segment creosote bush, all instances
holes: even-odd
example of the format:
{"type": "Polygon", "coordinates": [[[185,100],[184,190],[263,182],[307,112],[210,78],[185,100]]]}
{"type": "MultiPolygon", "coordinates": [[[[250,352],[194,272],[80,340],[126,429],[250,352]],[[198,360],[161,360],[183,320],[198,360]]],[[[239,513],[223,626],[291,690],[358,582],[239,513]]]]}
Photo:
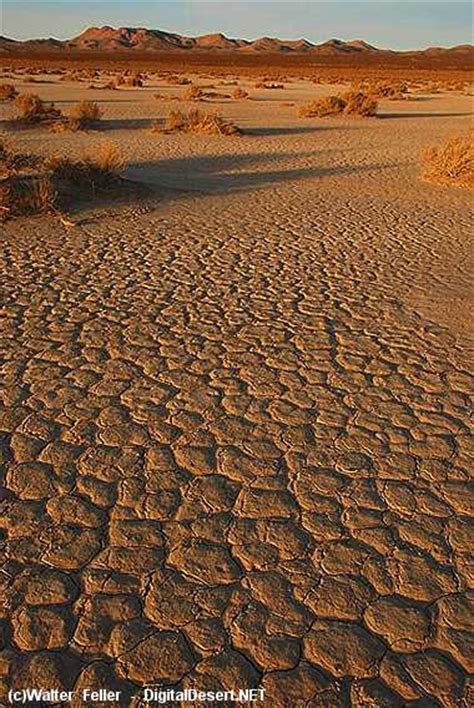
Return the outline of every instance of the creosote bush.
{"type": "Polygon", "coordinates": [[[377,108],[377,103],[376,99],[362,92],[351,90],[340,96],[330,96],[322,97],[300,107],[299,114],[303,117],[322,117],[338,115],[349,115],[366,117],[375,116],[377,108]]]}
{"type": "Polygon", "coordinates": [[[204,97],[204,93],[202,89],[194,85],[190,85],[185,91],[183,95],[183,99],[187,101],[199,101],[204,97]]]}
{"type": "Polygon", "coordinates": [[[86,197],[111,188],[118,183],[119,175],[124,163],[116,144],[109,142],[104,142],[90,154],[80,159],[58,156],[44,160],[30,156],[30,161],[25,161],[25,156],[19,156],[22,160],[16,159],[9,146],[0,139],[0,162],[8,165],[4,177],[0,179],[0,217],[3,218],[49,211],[56,213],[71,200],[82,196],[86,197]],[[34,165],[34,171],[30,168],[34,165]]]}
{"type": "Polygon", "coordinates": [[[61,111],[55,108],[54,104],[45,102],[36,95],[37,94],[19,94],[14,100],[14,106],[18,112],[17,120],[26,123],[40,123],[53,121],[61,116],[61,111]]]}
{"type": "Polygon", "coordinates": [[[300,107],[299,112],[300,116],[305,117],[322,117],[341,114],[345,107],[345,102],[341,97],[335,96],[327,96],[313,101],[300,107]]]}
{"type": "Polygon", "coordinates": [[[217,113],[205,113],[196,109],[192,109],[186,113],[180,110],[170,111],[165,121],[164,126],[158,125],[152,126],[152,131],[168,133],[175,132],[180,132],[197,133],[219,135],[234,135],[243,132],[230,121],[227,120],[217,113]]]}
{"type": "Polygon", "coordinates": [[[106,186],[116,179],[124,163],[117,145],[110,141],[106,141],[93,151],[94,153],[86,154],[84,158],[76,160],[61,156],[51,158],[46,162],[46,166],[50,173],[53,182],[63,181],[83,189],[95,191],[106,186]]]}
{"type": "Polygon", "coordinates": [[[345,102],[344,113],[346,115],[353,115],[365,117],[370,117],[376,115],[377,105],[377,100],[371,96],[360,91],[349,91],[341,97],[345,102]]]}
{"type": "Polygon", "coordinates": [[[164,82],[169,85],[187,85],[193,83],[190,79],[176,75],[169,75],[165,77],[164,78],[164,82]]]}
{"type": "Polygon", "coordinates": [[[44,212],[53,209],[57,195],[55,191],[52,183],[48,176],[36,175],[10,175],[0,181],[0,218],[24,215],[44,212]]]}
{"type": "Polygon", "coordinates": [[[98,121],[102,118],[102,113],[97,103],[84,100],[72,107],[70,115],[73,120],[77,120],[80,124],[85,126],[98,121]]]}
{"type": "Polygon", "coordinates": [[[420,175],[423,180],[444,184],[449,184],[474,188],[474,136],[472,130],[470,133],[454,136],[448,139],[443,145],[426,147],[422,150],[420,164],[420,175]]]}

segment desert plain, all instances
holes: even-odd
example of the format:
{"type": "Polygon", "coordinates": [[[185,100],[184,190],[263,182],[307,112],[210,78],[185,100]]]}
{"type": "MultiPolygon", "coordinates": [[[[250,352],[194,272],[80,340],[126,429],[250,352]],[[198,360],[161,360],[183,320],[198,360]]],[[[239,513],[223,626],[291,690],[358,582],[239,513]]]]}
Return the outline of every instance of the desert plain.
{"type": "MultiPolygon", "coordinates": [[[[97,130],[53,132],[41,126],[14,128],[11,105],[0,104],[3,131],[20,152],[48,158],[59,153],[74,158],[113,140],[124,159],[121,176],[132,191],[73,203],[68,211],[7,218],[1,223],[5,382],[1,426],[4,471],[3,688],[120,689],[123,705],[139,706],[142,686],[157,686],[219,690],[264,688],[264,707],[455,707],[473,705],[467,678],[472,669],[472,607],[469,603],[472,499],[468,486],[473,457],[470,416],[472,194],[465,188],[420,180],[419,151],[469,129],[473,118],[470,92],[420,89],[401,100],[380,100],[375,118],[302,118],[297,108],[316,98],[347,90],[351,80],[327,83],[296,76],[284,77],[280,89],[255,88],[256,78],[229,66],[221,77],[212,69],[184,74],[196,85],[215,94],[193,106],[218,113],[241,128],[243,134],[221,135],[152,132],[149,127],[172,109],[194,107],[182,100],[186,86],[171,85],[151,73],[141,87],[97,88],[104,80],[64,80],[53,72],[35,74],[34,84],[15,70],[5,80],[54,104],[66,114],[79,101],[97,102],[103,115],[97,130]],[[250,95],[244,101],[231,98],[236,83],[250,95]]],[[[74,697],[73,707],[88,704],[74,697]]]]}

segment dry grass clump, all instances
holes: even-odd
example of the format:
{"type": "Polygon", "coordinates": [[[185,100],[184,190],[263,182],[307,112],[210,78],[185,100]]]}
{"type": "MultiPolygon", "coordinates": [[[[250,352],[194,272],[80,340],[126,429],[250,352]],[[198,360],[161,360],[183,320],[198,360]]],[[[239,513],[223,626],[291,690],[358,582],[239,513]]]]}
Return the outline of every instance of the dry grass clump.
{"type": "Polygon", "coordinates": [[[346,103],[340,96],[327,96],[313,101],[300,107],[299,111],[299,115],[303,117],[322,117],[341,114],[344,110],[346,103]]]}
{"type": "Polygon", "coordinates": [[[23,160],[16,159],[4,141],[0,140],[0,162],[7,161],[10,166],[5,175],[0,181],[0,217],[5,218],[22,215],[50,212],[59,213],[61,208],[77,198],[91,196],[118,184],[119,173],[124,163],[117,147],[114,143],[107,142],[95,149],[94,153],[78,160],[62,156],[53,157],[48,160],[43,160],[34,156],[17,156],[23,160]],[[30,158],[28,165],[24,158],[30,158]]]}
{"type": "Polygon", "coordinates": [[[194,85],[190,85],[185,91],[183,95],[183,99],[187,101],[198,101],[203,99],[204,93],[202,89],[194,85]]]}
{"type": "Polygon", "coordinates": [[[102,112],[99,106],[96,102],[88,101],[89,100],[84,100],[74,105],[70,113],[71,117],[75,118],[79,120],[89,122],[96,121],[100,120],[102,116],[102,112]]]}
{"type": "Polygon", "coordinates": [[[83,126],[99,121],[102,117],[102,112],[96,102],[84,100],[74,106],[70,114],[72,119],[78,121],[83,126]]]}
{"type": "Polygon", "coordinates": [[[364,81],[354,83],[351,88],[352,91],[366,94],[374,98],[393,100],[402,100],[407,98],[408,90],[409,90],[407,82],[403,81],[364,81]]]}
{"type": "Polygon", "coordinates": [[[238,87],[233,91],[232,95],[232,99],[233,98],[236,100],[240,100],[247,99],[249,95],[245,90],[240,87],[238,87]]]}
{"type": "Polygon", "coordinates": [[[37,175],[11,175],[0,181],[0,216],[1,218],[46,212],[52,210],[57,196],[51,181],[47,176],[37,175]]]}
{"type": "Polygon", "coordinates": [[[175,95],[169,95],[160,93],[156,93],[152,96],[157,100],[166,102],[171,101],[177,101],[181,100],[179,96],[175,95]]]}
{"type": "Polygon", "coordinates": [[[98,190],[107,186],[116,179],[124,164],[120,151],[115,143],[107,141],[100,146],[94,152],[79,160],[73,160],[68,157],[59,156],[51,158],[45,163],[50,174],[52,182],[71,186],[94,193],[98,190]]]}
{"type": "Polygon", "coordinates": [[[193,82],[191,80],[185,77],[180,77],[182,76],[172,74],[172,75],[167,76],[163,79],[166,84],[171,85],[185,85],[190,84],[193,82]]]}
{"type": "Polygon", "coordinates": [[[17,121],[25,123],[32,123],[32,124],[48,122],[58,119],[61,115],[61,111],[55,108],[53,103],[46,103],[39,98],[36,94],[28,94],[19,94],[14,100],[14,106],[18,112],[17,121]]]}
{"type": "Polygon", "coordinates": [[[299,115],[303,117],[322,117],[338,115],[353,115],[367,117],[376,115],[377,103],[376,99],[362,92],[356,91],[350,91],[340,96],[327,96],[313,101],[300,107],[299,111],[299,115]]]}
{"type": "Polygon", "coordinates": [[[431,146],[424,149],[421,154],[420,169],[420,175],[423,180],[444,184],[449,184],[474,188],[474,135],[472,131],[470,133],[451,137],[442,146],[431,146]]]}
{"type": "Polygon", "coordinates": [[[377,100],[372,96],[360,91],[349,91],[341,97],[345,102],[344,113],[346,115],[353,115],[365,117],[370,117],[376,115],[377,105],[377,100]]]}
{"type": "Polygon", "coordinates": [[[0,86],[0,101],[13,101],[16,97],[18,95],[18,91],[13,84],[6,83],[2,83],[0,86]]]}
{"type": "Polygon", "coordinates": [[[60,132],[86,130],[95,128],[102,117],[102,112],[97,103],[84,100],[73,106],[70,116],[62,116],[56,121],[51,126],[54,132],[60,132]]]}
{"type": "Polygon", "coordinates": [[[24,171],[36,167],[41,161],[41,159],[33,155],[21,153],[16,149],[14,144],[9,136],[0,135],[0,177],[10,176],[11,174],[20,171],[24,171]]]}
{"type": "Polygon", "coordinates": [[[194,109],[187,112],[188,113],[179,110],[171,111],[166,118],[164,126],[156,125],[152,127],[152,131],[168,133],[175,132],[200,133],[214,135],[234,135],[243,132],[234,124],[227,120],[217,113],[205,113],[194,109]]]}

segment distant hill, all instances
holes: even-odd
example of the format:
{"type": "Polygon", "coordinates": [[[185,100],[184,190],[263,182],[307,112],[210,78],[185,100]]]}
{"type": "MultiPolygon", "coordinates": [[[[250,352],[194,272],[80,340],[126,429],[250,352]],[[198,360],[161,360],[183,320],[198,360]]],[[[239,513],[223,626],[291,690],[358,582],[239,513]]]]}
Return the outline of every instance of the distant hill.
{"type": "Polygon", "coordinates": [[[411,52],[398,52],[387,49],[380,49],[360,39],[349,41],[332,39],[320,44],[314,44],[305,39],[286,40],[270,37],[263,37],[255,40],[231,39],[220,33],[191,37],[156,29],[102,26],[89,28],[74,38],[66,40],[59,40],[51,38],[20,41],[0,36],[0,52],[3,56],[8,55],[30,53],[41,53],[46,51],[115,52],[131,51],[139,53],[148,53],[168,51],[217,51],[248,53],[282,53],[318,55],[328,57],[332,56],[379,55],[381,60],[386,56],[402,55],[407,56],[430,56],[437,57],[458,55],[464,59],[474,57],[474,48],[471,44],[448,48],[435,47],[411,52]]]}

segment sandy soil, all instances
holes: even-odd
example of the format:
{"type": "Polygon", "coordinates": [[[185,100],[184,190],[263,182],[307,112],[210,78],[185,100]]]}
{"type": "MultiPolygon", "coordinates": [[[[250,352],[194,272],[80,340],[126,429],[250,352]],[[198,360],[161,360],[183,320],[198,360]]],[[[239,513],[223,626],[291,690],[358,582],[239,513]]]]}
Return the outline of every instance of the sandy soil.
{"type": "Polygon", "coordinates": [[[334,88],[292,82],[284,91],[250,91],[257,100],[213,102],[213,106],[249,132],[240,138],[149,134],[146,124],[175,106],[152,99],[157,87],[105,93],[58,82],[28,87],[64,107],[84,97],[99,101],[105,112],[105,130],[83,134],[54,134],[35,129],[16,134],[18,145],[42,154],[80,151],[110,137],[119,143],[129,161],[127,176],[151,185],[150,197],[142,203],[101,204],[81,209],[79,226],[65,229],[54,216],[20,219],[3,224],[2,250],[7,384],[1,426],[6,471],[4,524],[7,540],[3,577],[7,597],[4,662],[6,686],[120,687],[124,702],[145,683],[231,689],[264,686],[266,706],[467,706],[471,702],[464,678],[473,668],[469,647],[469,516],[473,507],[466,483],[472,466],[469,414],[470,197],[468,191],[425,184],[417,179],[419,149],[469,127],[471,98],[459,94],[424,96],[415,101],[381,103],[380,118],[312,120],[296,118],[296,104],[334,88]]]}

